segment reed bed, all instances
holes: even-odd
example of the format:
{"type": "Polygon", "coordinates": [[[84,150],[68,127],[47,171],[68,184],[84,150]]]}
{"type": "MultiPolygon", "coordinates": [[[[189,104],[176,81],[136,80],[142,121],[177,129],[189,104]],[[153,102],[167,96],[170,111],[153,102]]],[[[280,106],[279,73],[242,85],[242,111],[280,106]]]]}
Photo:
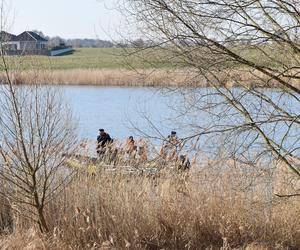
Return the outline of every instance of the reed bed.
{"type": "Polygon", "coordinates": [[[156,173],[127,172],[120,166],[110,170],[105,170],[99,165],[95,165],[96,171],[91,172],[87,162],[78,167],[78,171],[73,181],[68,186],[52,199],[47,208],[47,217],[53,232],[47,236],[43,236],[24,222],[14,223],[14,234],[8,234],[0,239],[0,249],[7,249],[224,249],[245,249],[249,250],[268,249],[300,249],[300,196],[288,199],[276,198],[273,191],[281,184],[275,181],[279,174],[260,166],[254,169],[245,165],[237,165],[232,161],[210,161],[203,158],[200,163],[194,162],[191,172],[179,172],[167,167],[163,170],[156,173]]]}
{"type": "MultiPolygon", "coordinates": [[[[244,86],[250,87],[252,86],[270,88],[278,87],[278,82],[273,79],[269,79],[261,73],[255,71],[251,73],[248,69],[231,70],[227,71],[215,72],[218,78],[216,80],[213,75],[208,75],[207,79],[191,69],[184,68],[186,69],[149,69],[133,71],[135,70],[117,69],[76,69],[54,70],[49,70],[17,71],[11,72],[11,78],[15,84],[39,84],[62,85],[74,85],[107,86],[161,87],[206,87],[211,86],[211,83],[221,86],[233,87],[244,86]]],[[[3,72],[0,75],[0,81],[6,83],[6,77],[3,72]]],[[[289,81],[292,85],[297,86],[299,85],[299,81],[289,81]]]]}
{"type": "MultiPolygon", "coordinates": [[[[17,84],[39,84],[62,85],[67,85],[112,86],[143,86],[148,87],[171,86],[178,86],[183,79],[183,77],[177,78],[180,76],[179,73],[163,71],[150,71],[148,70],[141,72],[126,70],[102,69],[104,70],[92,69],[73,69],[69,70],[56,70],[52,71],[48,70],[40,71],[26,71],[18,73],[13,73],[12,76],[13,81],[17,84]]],[[[0,79],[5,82],[6,77],[2,74],[0,74],[0,79]]]]}

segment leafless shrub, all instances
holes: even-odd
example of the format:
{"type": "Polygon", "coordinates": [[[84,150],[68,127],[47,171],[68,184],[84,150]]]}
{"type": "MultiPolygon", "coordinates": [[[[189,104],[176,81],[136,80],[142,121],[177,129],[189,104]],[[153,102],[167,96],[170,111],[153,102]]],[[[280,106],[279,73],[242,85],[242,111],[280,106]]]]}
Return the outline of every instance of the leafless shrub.
{"type": "Polygon", "coordinates": [[[33,220],[38,223],[42,231],[48,231],[47,221],[44,217],[44,208],[51,196],[61,188],[70,176],[69,171],[64,168],[66,158],[63,154],[73,150],[76,142],[72,120],[72,114],[62,100],[57,90],[49,87],[33,86],[25,86],[19,87],[12,84],[7,85],[2,85],[0,93],[1,97],[0,104],[1,115],[0,122],[1,143],[0,158],[1,166],[0,173],[0,177],[4,184],[5,189],[0,190],[2,194],[13,209],[22,216],[33,220]],[[64,177],[59,177],[57,174],[64,171],[64,177]]]}

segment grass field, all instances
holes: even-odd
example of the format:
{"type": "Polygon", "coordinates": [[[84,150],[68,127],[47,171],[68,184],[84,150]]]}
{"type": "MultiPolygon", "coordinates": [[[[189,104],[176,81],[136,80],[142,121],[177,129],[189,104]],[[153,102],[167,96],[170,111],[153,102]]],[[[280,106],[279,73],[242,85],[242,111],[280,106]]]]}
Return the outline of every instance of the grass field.
{"type": "Polygon", "coordinates": [[[73,54],[69,55],[54,57],[43,57],[37,58],[40,63],[46,67],[49,60],[51,69],[116,69],[124,67],[122,57],[122,53],[124,53],[122,49],[94,48],[80,48],[75,50],[73,54]]]}
{"type": "Polygon", "coordinates": [[[19,64],[22,70],[31,69],[46,69],[55,70],[78,69],[115,69],[124,67],[121,59],[120,58],[123,51],[120,49],[82,48],[75,50],[73,54],[55,57],[41,56],[26,56],[18,58],[8,58],[9,64],[14,68],[19,64]]]}
{"type": "MultiPolygon", "coordinates": [[[[106,48],[76,48],[73,54],[55,57],[43,56],[33,56],[11,57],[6,57],[11,69],[29,70],[27,69],[33,70],[37,69],[46,70],[91,69],[125,69],[129,70],[134,69],[148,69],[152,68],[159,69],[177,67],[181,68],[181,65],[186,65],[184,57],[182,59],[180,53],[174,54],[176,50],[172,52],[160,48],[146,49],[138,49],[106,48]]],[[[284,65],[294,66],[296,58],[292,57],[296,55],[290,51],[282,51],[282,49],[270,46],[261,48],[246,46],[241,47],[237,47],[233,50],[251,62],[262,64],[269,67],[279,67],[283,65],[277,63],[279,62],[286,64],[284,65]]],[[[200,49],[195,50],[189,49],[188,52],[192,57],[198,58],[200,64],[207,63],[203,60],[207,60],[208,65],[213,58],[206,58],[206,54],[205,49],[200,49]]],[[[236,65],[229,60],[226,63],[227,67],[236,67],[236,65]]]]}
{"type": "Polygon", "coordinates": [[[124,56],[134,51],[126,51],[121,48],[76,48],[73,54],[61,56],[54,57],[44,56],[25,56],[17,58],[18,57],[7,57],[10,66],[14,69],[26,70],[30,69],[55,70],[84,69],[122,69],[141,68],[146,68],[159,67],[163,67],[168,65],[161,62],[155,61],[155,51],[149,52],[146,56],[150,58],[149,63],[145,64],[140,57],[140,55],[124,56]]]}

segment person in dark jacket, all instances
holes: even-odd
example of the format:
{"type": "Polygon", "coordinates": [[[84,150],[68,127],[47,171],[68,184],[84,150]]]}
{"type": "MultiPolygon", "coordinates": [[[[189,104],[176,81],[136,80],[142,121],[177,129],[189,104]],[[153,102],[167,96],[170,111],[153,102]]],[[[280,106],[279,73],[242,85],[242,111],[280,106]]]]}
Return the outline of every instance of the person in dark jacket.
{"type": "Polygon", "coordinates": [[[104,129],[99,129],[99,135],[97,137],[97,153],[100,154],[105,152],[105,148],[111,141],[112,143],[112,140],[109,134],[104,131],[104,129]]]}

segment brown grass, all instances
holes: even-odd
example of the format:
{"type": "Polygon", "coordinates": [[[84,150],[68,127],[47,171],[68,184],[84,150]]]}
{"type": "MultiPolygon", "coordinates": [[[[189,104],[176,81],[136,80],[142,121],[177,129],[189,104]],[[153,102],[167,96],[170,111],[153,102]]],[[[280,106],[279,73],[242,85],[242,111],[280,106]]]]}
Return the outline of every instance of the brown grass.
{"type": "MultiPolygon", "coordinates": [[[[101,70],[95,69],[71,69],[72,70],[40,71],[27,71],[20,73],[12,73],[12,79],[19,84],[42,84],[65,85],[87,85],[110,86],[175,86],[179,85],[182,78],[178,79],[179,73],[163,71],[154,71],[146,70],[142,72],[137,72],[128,70],[114,69],[101,70]]],[[[0,78],[5,79],[2,73],[0,78]]]]}
{"type": "Polygon", "coordinates": [[[271,171],[255,170],[245,166],[237,166],[230,162],[226,163],[203,161],[201,165],[193,165],[193,171],[188,173],[182,173],[167,170],[154,174],[145,173],[141,174],[128,173],[120,168],[114,171],[104,171],[99,165],[96,175],[90,173],[87,167],[82,166],[73,182],[48,204],[47,217],[52,229],[52,234],[46,237],[38,234],[36,230],[25,224],[15,225],[16,229],[14,234],[5,236],[0,239],[0,249],[7,249],[224,249],[245,249],[249,250],[268,249],[300,249],[300,197],[286,200],[276,198],[272,192],[277,184],[271,171]]]}
{"type": "MultiPolygon", "coordinates": [[[[18,84],[42,84],[65,85],[87,85],[110,86],[137,86],[160,87],[185,86],[198,87],[205,87],[210,86],[209,81],[218,85],[231,87],[244,85],[245,86],[278,87],[278,83],[273,79],[269,79],[261,73],[241,69],[237,70],[223,71],[216,73],[217,78],[210,74],[207,79],[206,79],[190,69],[167,69],[153,70],[149,69],[136,71],[121,69],[68,69],[64,70],[43,70],[12,72],[11,75],[13,80],[18,84]]],[[[0,74],[0,78],[4,83],[6,78],[3,72],[0,74]]],[[[291,81],[292,85],[298,86],[299,82],[295,81],[291,81]]]]}

